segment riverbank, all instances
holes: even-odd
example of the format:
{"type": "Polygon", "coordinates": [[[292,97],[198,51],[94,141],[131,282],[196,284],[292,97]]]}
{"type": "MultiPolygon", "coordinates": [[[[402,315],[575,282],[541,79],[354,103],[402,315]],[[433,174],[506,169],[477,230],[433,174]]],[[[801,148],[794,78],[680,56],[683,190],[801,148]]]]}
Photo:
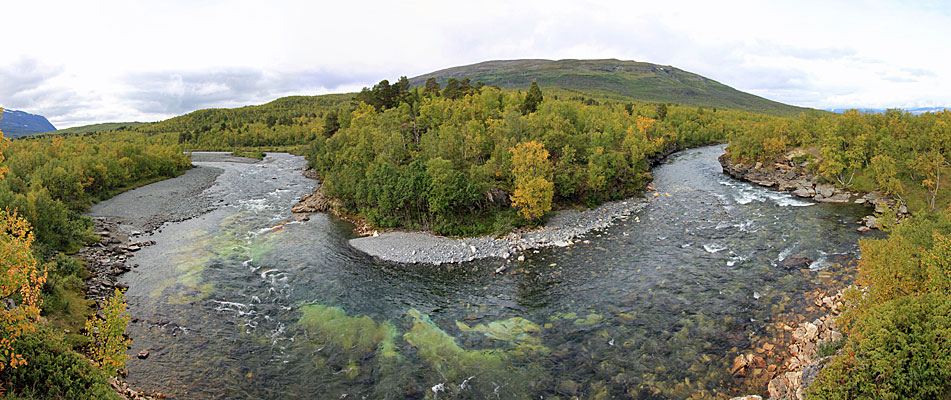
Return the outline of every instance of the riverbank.
{"type": "MultiPolygon", "coordinates": [[[[765,386],[770,400],[802,400],[806,389],[835,355],[835,350],[842,344],[843,335],[834,321],[844,306],[842,302],[843,291],[846,287],[841,280],[833,280],[824,288],[804,295],[822,315],[809,322],[800,314],[777,315],[775,324],[768,327],[768,332],[759,343],[754,343],[749,352],[741,354],[734,359],[731,373],[747,380],[747,386],[754,390],[765,386]]],[[[759,162],[752,164],[734,163],[727,152],[717,158],[725,173],[737,179],[822,203],[843,203],[866,204],[874,208],[874,213],[881,213],[888,209],[895,209],[901,219],[908,215],[907,208],[896,199],[878,192],[866,193],[854,192],[823,182],[807,168],[808,163],[795,161],[811,153],[807,150],[797,149],[776,158],[772,163],[759,162]]],[[[857,231],[862,233],[881,228],[875,215],[867,215],[859,221],[857,231]]]]}
{"type": "MultiPolygon", "coordinates": [[[[85,262],[89,275],[83,286],[86,298],[95,301],[97,313],[116,289],[129,289],[118,281],[122,275],[138,267],[138,264],[129,262],[135,252],[156,243],[151,240],[140,240],[146,235],[162,227],[165,223],[182,221],[202,215],[217,208],[217,202],[202,193],[214,184],[223,171],[219,168],[199,166],[187,171],[182,175],[126,191],[94,205],[87,214],[94,220],[94,230],[100,241],[84,246],[77,255],[85,262]]],[[[109,383],[121,397],[128,399],[160,399],[166,397],[161,393],[139,391],[131,387],[121,378],[112,378],[109,383]]],[[[259,160],[242,157],[234,157],[227,153],[193,153],[192,162],[223,162],[254,163],[259,160]]],[[[137,358],[148,358],[148,351],[138,354],[137,358]]]]}
{"type": "MultiPolygon", "coordinates": [[[[727,152],[717,158],[725,173],[739,180],[789,193],[795,196],[823,203],[843,203],[866,204],[874,207],[874,213],[879,214],[888,209],[894,209],[900,219],[908,216],[908,211],[905,205],[891,196],[878,192],[865,193],[853,192],[830,183],[820,182],[820,178],[807,168],[808,162],[798,160],[809,156],[818,157],[816,150],[794,149],[768,163],[758,162],[753,164],[735,163],[727,152]]],[[[877,218],[871,214],[856,223],[862,225],[857,230],[863,232],[880,228],[877,218]]]]}
{"type": "Polygon", "coordinates": [[[581,211],[575,210],[562,210],[555,213],[543,227],[530,230],[519,230],[498,238],[489,235],[472,238],[453,239],[423,232],[390,231],[349,240],[349,244],[357,250],[385,261],[403,263],[436,264],[457,263],[492,257],[507,259],[521,252],[547,247],[564,247],[572,245],[578,237],[592,231],[609,227],[617,220],[624,219],[643,208],[648,202],[649,197],[609,202],[595,208],[581,211]]]}

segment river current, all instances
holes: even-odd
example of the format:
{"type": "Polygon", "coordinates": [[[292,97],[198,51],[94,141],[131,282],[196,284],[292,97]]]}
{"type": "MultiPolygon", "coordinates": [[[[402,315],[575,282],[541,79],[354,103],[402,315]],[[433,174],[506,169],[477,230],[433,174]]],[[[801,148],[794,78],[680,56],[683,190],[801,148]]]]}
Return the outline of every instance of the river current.
{"type": "Polygon", "coordinates": [[[823,277],[848,273],[858,254],[856,221],[869,211],[862,206],[817,204],[734,180],[723,173],[716,159],[724,150],[720,145],[677,152],[653,170],[657,194],[644,209],[607,229],[589,233],[569,247],[526,252],[524,262],[489,259],[454,265],[397,265],[380,262],[349,247],[353,226],[324,214],[312,214],[309,221],[299,222],[288,212],[297,199],[315,189],[317,183],[302,176],[303,158],[274,153],[258,164],[196,163],[225,169],[206,194],[220,203],[216,210],[196,218],[166,225],[147,238],[157,243],[138,252],[131,261],[140,266],[123,276],[133,322],[128,331],[133,340],[127,378],[137,388],[159,391],[176,398],[354,399],[371,398],[641,398],[674,399],[725,396],[735,382],[729,373],[730,362],[779,313],[807,309],[803,293],[821,286],[823,277]],[[795,254],[816,260],[806,268],[785,269],[780,261],[795,254]],[[151,352],[147,360],[133,357],[144,348],[151,352]],[[505,274],[494,274],[506,262],[509,266],[505,274]]]}

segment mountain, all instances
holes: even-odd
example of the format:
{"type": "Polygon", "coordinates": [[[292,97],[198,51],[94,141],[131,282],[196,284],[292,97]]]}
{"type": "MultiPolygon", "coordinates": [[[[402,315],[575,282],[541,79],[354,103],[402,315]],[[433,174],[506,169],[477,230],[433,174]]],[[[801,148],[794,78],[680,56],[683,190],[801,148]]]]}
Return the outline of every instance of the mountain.
{"type": "Polygon", "coordinates": [[[0,129],[6,137],[12,138],[25,136],[37,133],[43,133],[57,130],[45,117],[20,111],[4,109],[2,114],[0,114],[0,129]]]}
{"type": "Polygon", "coordinates": [[[553,87],[588,95],[597,95],[620,100],[633,100],[740,110],[792,117],[802,112],[812,112],[816,110],[788,105],[743,92],[705,77],[673,67],[641,62],[611,59],[597,60],[557,60],[526,59],[520,60],[489,61],[470,65],[445,69],[412,78],[409,84],[421,87],[429,77],[435,78],[443,87],[449,78],[469,78],[473,84],[480,82],[505,88],[518,88],[527,89],[532,81],[536,81],[542,87],[553,87]]]}

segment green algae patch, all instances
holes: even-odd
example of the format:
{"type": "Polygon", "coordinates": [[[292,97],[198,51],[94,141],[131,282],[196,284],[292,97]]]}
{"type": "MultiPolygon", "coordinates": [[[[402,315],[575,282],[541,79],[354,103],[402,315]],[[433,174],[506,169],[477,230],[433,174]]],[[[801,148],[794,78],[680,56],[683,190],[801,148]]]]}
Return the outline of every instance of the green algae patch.
{"type": "Polygon", "coordinates": [[[604,320],[603,316],[599,314],[589,314],[583,319],[576,319],[574,322],[575,325],[582,326],[588,326],[596,324],[604,320]]]}
{"type": "Polygon", "coordinates": [[[456,321],[457,327],[463,332],[475,332],[484,334],[487,337],[494,340],[507,342],[515,345],[514,350],[523,354],[547,354],[550,352],[548,348],[542,345],[539,337],[532,335],[541,332],[541,327],[535,323],[527,319],[520,317],[515,317],[504,320],[494,321],[487,324],[478,324],[472,327],[462,322],[456,321]]]}
{"type": "Polygon", "coordinates": [[[367,316],[348,316],[342,308],[316,304],[302,307],[303,314],[297,324],[310,332],[317,334],[319,341],[339,346],[343,351],[353,355],[357,360],[375,353],[385,358],[395,358],[399,356],[395,346],[396,329],[390,322],[377,323],[367,316]]]}
{"type": "Polygon", "coordinates": [[[479,332],[492,339],[506,341],[531,341],[535,342],[539,340],[530,334],[541,332],[540,326],[531,321],[521,317],[516,317],[498,321],[494,321],[487,324],[478,324],[471,328],[463,322],[457,322],[456,324],[462,332],[479,332]]]}
{"type": "Polygon", "coordinates": [[[500,348],[468,350],[459,345],[456,339],[437,326],[429,317],[414,309],[409,309],[408,314],[412,319],[412,328],[402,336],[406,342],[417,350],[418,357],[426,362],[435,372],[434,376],[437,382],[444,382],[447,387],[458,388],[457,395],[464,391],[471,398],[494,397],[493,393],[500,387],[505,387],[508,398],[530,398],[531,385],[546,374],[533,357],[526,357],[530,349],[532,355],[537,355],[543,347],[536,343],[537,339],[528,339],[527,333],[540,331],[539,327],[530,321],[522,319],[518,320],[514,319],[501,321],[494,325],[490,324],[468,328],[472,332],[488,333],[499,338],[518,337],[526,341],[521,343],[516,340],[514,348],[504,349],[500,348]]]}
{"type": "Polygon", "coordinates": [[[463,372],[475,369],[489,371],[499,371],[506,365],[503,361],[504,354],[496,350],[466,350],[459,346],[454,338],[434,324],[428,316],[421,314],[417,309],[410,309],[408,313],[413,319],[413,325],[410,331],[403,336],[407,343],[416,348],[421,358],[425,360],[441,375],[452,381],[459,377],[463,372]]]}

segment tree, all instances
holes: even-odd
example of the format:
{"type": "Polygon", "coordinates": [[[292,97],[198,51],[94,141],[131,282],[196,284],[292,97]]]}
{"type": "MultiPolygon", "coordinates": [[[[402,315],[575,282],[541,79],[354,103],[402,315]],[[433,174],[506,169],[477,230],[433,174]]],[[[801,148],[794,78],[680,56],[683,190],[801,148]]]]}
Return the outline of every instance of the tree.
{"type": "Polygon", "coordinates": [[[543,100],[543,95],[540,89],[537,84],[537,82],[533,81],[529,89],[522,105],[521,110],[523,115],[527,115],[536,111],[539,105],[543,100]]]}
{"type": "Polygon", "coordinates": [[[101,310],[102,320],[97,315],[86,321],[86,334],[90,337],[92,342],[91,346],[92,358],[103,370],[110,375],[123,368],[128,357],[125,352],[131,342],[123,336],[131,318],[126,312],[126,302],[123,291],[115,289],[114,293],[105,303],[101,310]]]}
{"type": "Polygon", "coordinates": [[[657,120],[662,121],[666,119],[668,108],[666,104],[664,103],[660,103],[656,105],[655,109],[657,116],[657,120]]]}
{"type": "Polygon", "coordinates": [[[445,87],[442,93],[442,97],[449,99],[458,99],[464,97],[465,94],[459,81],[454,78],[449,78],[445,87]]]}
{"type": "Polygon", "coordinates": [[[439,83],[437,82],[435,78],[431,77],[426,80],[423,92],[424,95],[430,97],[435,96],[439,96],[441,88],[439,83]]]}
{"type": "Polygon", "coordinates": [[[335,109],[326,113],[321,133],[326,137],[332,136],[340,129],[340,125],[337,112],[335,109]]]}
{"type": "Polygon", "coordinates": [[[552,207],[552,200],[554,193],[554,187],[551,180],[552,174],[552,168],[548,152],[541,143],[532,141],[521,143],[510,149],[512,156],[513,174],[515,178],[515,190],[513,196],[513,206],[517,207],[520,215],[530,220],[534,220],[546,214],[552,207]]]}

